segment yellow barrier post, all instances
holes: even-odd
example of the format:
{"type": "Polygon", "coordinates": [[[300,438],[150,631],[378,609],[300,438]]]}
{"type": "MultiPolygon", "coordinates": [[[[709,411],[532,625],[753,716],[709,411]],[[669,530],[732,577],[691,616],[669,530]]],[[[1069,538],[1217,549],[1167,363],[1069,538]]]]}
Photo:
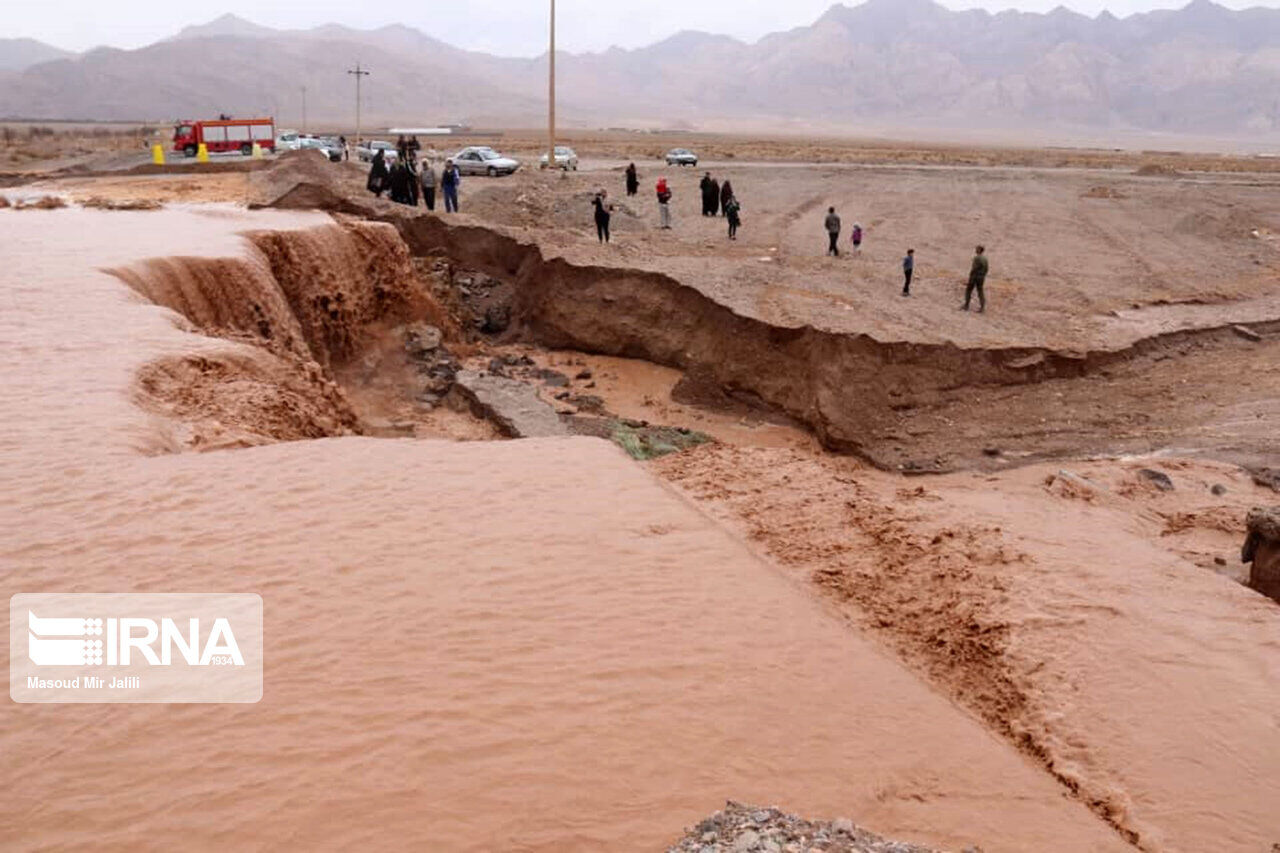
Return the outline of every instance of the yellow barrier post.
{"type": "Polygon", "coordinates": [[[201,163],[209,163],[209,155],[206,143],[201,143],[198,145],[197,156],[197,161],[201,163]]]}
{"type": "Polygon", "coordinates": [[[165,165],[165,159],[164,150],[162,144],[157,143],[152,146],[152,160],[155,165],[165,165]]]}
{"type": "Polygon", "coordinates": [[[255,159],[263,159],[263,151],[260,144],[258,142],[254,142],[252,146],[252,157],[255,159]]]}

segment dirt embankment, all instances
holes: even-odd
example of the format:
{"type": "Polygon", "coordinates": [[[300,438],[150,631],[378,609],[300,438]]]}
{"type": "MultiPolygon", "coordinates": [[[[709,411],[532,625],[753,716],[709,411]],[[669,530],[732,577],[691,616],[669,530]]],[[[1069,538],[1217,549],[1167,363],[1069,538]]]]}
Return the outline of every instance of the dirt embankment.
{"type": "Polygon", "coordinates": [[[1103,450],[1114,433],[1129,434],[1152,418],[1144,402],[1134,407],[1132,398],[1147,384],[1145,367],[1208,348],[1237,348],[1245,345],[1231,328],[1182,331],[1149,338],[1120,350],[1072,353],[1022,348],[964,348],[952,345],[879,342],[866,335],[842,335],[807,327],[787,328],[744,317],[667,275],[619,268],[578,266],[544,255],[539,248],[485,227],[447,224],[435,217],[407,217],[394,212],[384,218],[395,223],[415,254],[446,254],[459,264],[515,283],[514,334],[546,346],[644,359],[687,371],[691,382],[707,382],[775,408],[811,427],[828,449],[858,453],[881,467],[911,471],[933,471],[956,467],[990,465],[1003,442],[1032,446],[1023,458],[1103,450]],[[1049,382],[1102,376],[1126,370],[1133,394],[1113,412],[1055,413],[1057,420],[1046,420],[1046,410],[1063,392],[1049,382]],[[987,417],[1001,388],[1030,387],[1044,390],[1037,399],[1021,399],[1005,408],[999,424],[987,417]],[[982,438],[973,439],[971,429],[954,427],[961,418],[984,423],[982,438]]]}

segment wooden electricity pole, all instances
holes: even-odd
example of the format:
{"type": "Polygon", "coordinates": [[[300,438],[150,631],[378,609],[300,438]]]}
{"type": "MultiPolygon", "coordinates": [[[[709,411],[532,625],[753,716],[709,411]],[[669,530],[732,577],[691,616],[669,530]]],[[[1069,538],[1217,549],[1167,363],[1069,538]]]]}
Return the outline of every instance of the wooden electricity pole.
{"type": "Polygon", "coordinates": [[[347,73],[355,76],[356,84],[356,145],[358,146],[361,141],[361,78],[370,74],[368,70],[362,69],[358,61],[355,69],[349,69],[347,73]]]}
{"type": "Polygon", "coordinates": [[[549,95],[549,113],[548,168],[553,170],[557,166],[555,150],[556,146],[556,95],[555,90],[556,32],[555,0],[550,0],[549,95]]]}

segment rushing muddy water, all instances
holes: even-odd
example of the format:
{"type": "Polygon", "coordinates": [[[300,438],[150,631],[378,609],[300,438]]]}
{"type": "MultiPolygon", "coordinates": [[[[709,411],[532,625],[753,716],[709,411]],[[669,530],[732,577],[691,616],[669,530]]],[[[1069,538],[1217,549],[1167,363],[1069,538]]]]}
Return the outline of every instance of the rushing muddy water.
{"type": "Polygon", "coordinates": [[[162,256],[227,257],[262,263],[238,231],[320,226],[326,219],[210,208],[148,213],[0,211],[8,252],[0,283],[0,507],[0,571],[6,591],[257,591],[265,600],[265,698],[253,706],[5,706],[0,716],[0,845],[7,849],[156,846],[211,849],[409,847],[440,850],[652,850],[728,797],[780,804],[817,815],[847,814],[888,835],[987,850],[1121,850],[1120,838],[1037,769],[757,560],[727,534],[605,442],[588,439],[467,444],[340,438],[206,454],[177,454],[176,425],[135,405],[135,374],[154,359],[244,349],[238,344],[192,335],[177,314],[144,303],[117,278],[99,271],[162,256]]]}

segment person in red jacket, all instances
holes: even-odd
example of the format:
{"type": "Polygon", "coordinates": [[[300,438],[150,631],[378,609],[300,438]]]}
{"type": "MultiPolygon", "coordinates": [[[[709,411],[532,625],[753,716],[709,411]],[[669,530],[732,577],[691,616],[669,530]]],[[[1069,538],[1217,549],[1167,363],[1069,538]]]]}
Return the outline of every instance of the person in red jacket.
{"type": "Polygon", "coordinates": [[[656,187],[656,192],[659,208],[661,228],[668,230],[671,228],[671,220],[669,204],[672,197],[672,193],[668,186],[667,179],[663,177],[658,180],[656,187]]]}

